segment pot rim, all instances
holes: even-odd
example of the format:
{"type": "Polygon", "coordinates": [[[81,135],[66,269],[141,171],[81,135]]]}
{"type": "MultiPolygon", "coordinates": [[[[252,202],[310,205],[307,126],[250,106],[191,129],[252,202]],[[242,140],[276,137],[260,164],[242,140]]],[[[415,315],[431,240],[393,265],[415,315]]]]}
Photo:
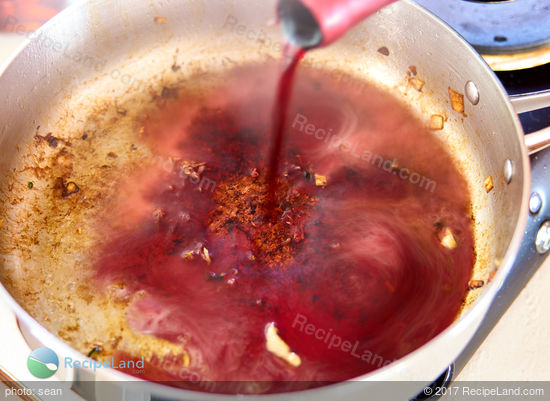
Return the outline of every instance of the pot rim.
{"type": "MultiPolygon", "coordinates": [[[[517,141],[521,149],[521,167],[523,171],[523,177],[515,177],[523,179],[522,197],[518,222],[500,267],[492,280],[472,305],[448,327],[430,341],[403,357],[384,367],[350,380],[317,388],[295,392],[263,395],[238,395],[238,397],[269,399],[278,399],[282,396],[289,400],[298,399],[304,396],[315,397],[322,392],[325,396],[330,392],[335,396],[342,396],[341,389],[346,383],[358,381],[376,382],[391,381],[394,373],[407,371],[408,364],[420,355],[446,343],[475,324],[477,329],[479,323],[488,310],[505,278],[512,267],[524,236],[524,231],[528,217],[528,206],[531,184],[531,171],[528,153],[525,145],[523,128],[504,87],[481,56],[457,33],[447,24],[429,11],[410,0],[401,0],[409,7],[414,8],[445,30],[453,34],[456,38],[457,45],[461,45],[469,54],[471,63],[477,63],[481,74],[485,74],[485,78],[489,80],[504,102],[506,112],[513,118],[517,141]]],[[[19,322],[30,328],[34,335],[38,336],[43,344],[62,354],[78,360],[86,359],[87,357],[47,330],[20,306],[0,282],[0,296],[15,314],[19,322]]],[[[142,383],[150,392],[159,391],[166,396],[179,397],[191,396],[198,400],[227,400],[234,399],[235,395],[204,393],[177,388],[137,378],[113,369],[101,369],[109,380],[142,383]]],[[[31,41],[26,40],[0,69],[0,77],[6,68],[24,52],[31,41]]],[[[72,5],[60,13],[56,20],[69,13],[73,8],[84,7],[84,3],[72,5]]],[[[45,31],[52,24],[51,20],[40,29],[45,31]]],[[[516,172],[520,166],[516,166],[516,172]]]]}

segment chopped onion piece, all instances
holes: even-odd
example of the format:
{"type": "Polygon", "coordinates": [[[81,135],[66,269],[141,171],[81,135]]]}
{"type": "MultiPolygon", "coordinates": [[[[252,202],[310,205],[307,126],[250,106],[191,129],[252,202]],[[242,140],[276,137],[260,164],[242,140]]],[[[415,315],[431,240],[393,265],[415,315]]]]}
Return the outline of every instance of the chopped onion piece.
{"type": "Polygon", "coordinates": [[[452,107],[456,112],[460,113],[464,113],[465,109],[464,104],[464,95],[456,91],[449,87],[448,89],[452,107]]]}
{"type": "Polygon", "coordinates": [[[409,82],[412,87],[418,91],[421,92],[425,84],[425,82],[419,78],[415,77],[409,79],[409,82]]]}
{"type": "Polygon", "coordinates": [[[491,192],[494,188],[494,182],[492,176],[490,176],[486,178],[484,182],[484,185],[487,193],[491,192]]]}
{"type": "Polygon", "coordinates": [[[441,245],[449,249],[453,249],[457,248],[457,243],[453,235],[451,230],[448,228],[446,228],[443,236],[441,239],[441,245]]]}
{"type": "Polygon", "coordinates": [[[301,358],[295,353],[291,351],[289,346],[279,337],[277,328],[273,322],[267,324],[265,329],[266,345],[267,350],[275,355],[280,358],[284,360],[292,366],[297,367],[301,365],[301,358]]]}
{"type": "Polygon", "coordinates": [[[440,115],[432,115],[431,118],[430,125],[430,129],[433,130],[442,130],[444,127],[444,123],[445,119],[444,116],[440,115]]]}
{"type": "Polygon", "coordinates": [[[315,174],[315,182],[316,186],[325,187],[327,184],[327,180],[326,176],[315,174]]]}

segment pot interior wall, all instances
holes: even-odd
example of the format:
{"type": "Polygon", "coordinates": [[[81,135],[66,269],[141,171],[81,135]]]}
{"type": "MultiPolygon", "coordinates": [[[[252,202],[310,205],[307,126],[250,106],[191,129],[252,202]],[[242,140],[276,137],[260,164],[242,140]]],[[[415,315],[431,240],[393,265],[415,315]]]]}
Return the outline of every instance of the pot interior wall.
{"type": "MultiPolygon", "coordinates": [[[[37,167],[48,154],[27,157],[38,125],[42,135],[51,132],[73,144],[89,131],[100,130],[111,133],[97,142],[87,162],[80,165],[77,176],[88,183],[89,202],[99,202],[106,191],[115,190],[98,184],[113,174],[130,170],[148,156],[147,149],[132,153],[132,144],[122,131],[136,129],[135,120],[150,102],[151,94],[180,81],[192,85],[197,75],[207,79],[209,71],[222,71],[239,64],[280,57],[283,41],[274,22],[275,2],[224,1],[140,2],[104,0],[69,9],[59,18],[47,25],[5,71],[0,80],[4,95],[0,102],[0,137],[3,207],[0,216],[4,222],[0,232],[1,276],[15,298],[47,327],[57,325],[52,321],[56,308],[64,308],[66,316],[55,317],[69,324],[75,321],[74,311],[86,307],[86,302],[77,299],[79,289],[59,287],[50,292],[59,296],[45,300],[39,289],[51,282],[50,274],[69,275],[76,269],[85,275],[89,252],[85,246],[95,239],[84,227],[71,226],[76,220],[90,218],[94,213],[84,208],[70,209],[71,219],[60,217],[59,212],[69,213],[69,208],[36,215],[33,204],[47,201],[25,191],[32,172],[19,173],[23,166],[37,167]],[[117,171],[106,173],[100,181],[89,172],[105,161],[97,156],[115,152],[120,155],[117,171]],[[15,292],[13,280],[27,280],[30,297],[22,290],[15,292]],[[27,249],[40,257],[25,257],[27,249]],[[130,111],[122,117],[118,111],[122,109],[130,111]]],[[[343,72],[370,80],[391,91],[415,109],[419,116],[427,121],[433,113],[447,116],[445,130],[435,132],[456,157],[456,162],[469,182],[473,200],[472,211],[475,221],[477,261],[473,278],[487,281],[492,271],[503,262],[520,217],[525,184],[520,140],[516,132],[517,123],[490,73],[475,54],[437,21],[409,2],[401,2],[386,9],[353,30],[344,40],[329,48],[312,52],[304,62],[330,70],[345,84],[343,72]],[[477,107],[465,100],[465,116],[451,110],[448,88],[464,93],[464,86],[470,79],[479,87],[481,99],[477,107]],[[407,73],[413,65],[425,84],[421,92],[411,87],[407,73]],[[510,185],[504,182],[502,172],[506,159],[512,160],[516,172],[510,185]],[[488,194],[483,183],[491,175],[496,187],[488,194]],[[383,46],[390,52],[387,56],[378,51],[383,46]]],[[[85,329],[99,332],[124,320],[111,305],[103,305],[104,311],[94,311],[105,320],[85,329]]],[[[76,338],[82,328],[56,334],[80,348],[88,346],[76,338]]],[[[468,297],[468,305],[486,290],[481,288],[468,297]]],[[[144,340],[136,337],[136,345],[144,340]]],[[[148,347],[160,346],[149,342],[148,347]]]]}

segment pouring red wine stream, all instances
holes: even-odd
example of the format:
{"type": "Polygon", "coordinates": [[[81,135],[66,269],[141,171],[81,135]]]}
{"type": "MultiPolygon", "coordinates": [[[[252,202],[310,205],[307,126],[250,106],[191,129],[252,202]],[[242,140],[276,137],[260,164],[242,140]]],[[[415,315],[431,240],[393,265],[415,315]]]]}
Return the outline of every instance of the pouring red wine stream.
{"type": "Polygon", "coordinates": [[[278,85],[276,101],[273,116],[273,136],[268,175],[269,190],[267,207],[268,215],[276,209],[277,180],[285,134],[285,129],[296,71],[307,50],[317,47],[329,45],[338,39],[357,23],[395,0],[279,0],[278,13],[286,35],[289,41],[285,46],[283,52],[283,60],[286,64],[278,85]]]}
{"type": "Polygon", "coordinates": [[[285,131],[288,118],[288,113],[296,71],[302,58],[305,56],[306,51],[287,43],[284,49],[283,60],[289,64],[285,68],[278,84],[276,101],[273,114],[273,136],[268,175],[268,187],[269,191],[267,208],[268,214],[275,210],[277,206],[276,203],[277,181],[284,141],[285,131]]]}

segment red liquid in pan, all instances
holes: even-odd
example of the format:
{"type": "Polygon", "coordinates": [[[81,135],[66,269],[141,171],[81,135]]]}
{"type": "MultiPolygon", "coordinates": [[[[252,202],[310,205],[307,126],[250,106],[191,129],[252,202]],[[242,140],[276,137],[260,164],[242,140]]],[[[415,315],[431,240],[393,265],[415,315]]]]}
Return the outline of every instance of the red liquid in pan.
{"type": "Polygon", "coordinates": [[[302,68],[298,71],[281,142],[282,156],[275,164],[271,158],[273,97],[280,73],[279,68],[264,65],[247,67],[228,74],[223,85],[195,96],[181,89],[179,99],[146,123],[146,138],[161,158],[127,180],[119,205],[112,210],[124,217],[124,228],[116,227],[106,241],[97,263],[97,277],[102,284],[125,283],[127,296],[142,291],[133,301],[127,316],[132,329],[185,345],[191,359],[186,368],[181,359],[153,357],[140,376],[198,390],[233,393],[290,391],[357,377],[400,358],[433,338],[455,319],[465,295],[474,260],[470,202],[466,183],[439,141],[398,100],[371,85],[356,80],[333,81],[334,74],[302,68]],[[282,340],[302,359],[297,367],[266,350],[265,326],[273,321],[282,340]],[[443,246],[440,240],[449,229],[457,245],[454,250],[443,246]],[[268,191],[270,178],[277,183],[272,202],[268,191]],[[181,168],[181,159],[205,163],[181,168]],[[269,165],[277,166],[277,175],[270,174],[269,165]]]}

